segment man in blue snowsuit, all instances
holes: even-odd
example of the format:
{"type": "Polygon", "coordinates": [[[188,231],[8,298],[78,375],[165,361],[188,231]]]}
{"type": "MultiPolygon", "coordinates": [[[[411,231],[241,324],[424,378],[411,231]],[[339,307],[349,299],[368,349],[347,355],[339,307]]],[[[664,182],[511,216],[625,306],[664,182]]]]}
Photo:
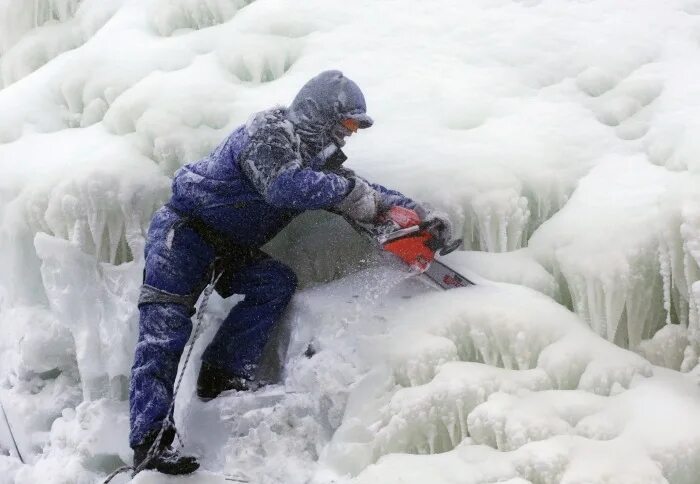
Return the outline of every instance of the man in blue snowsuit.
{"type": "Polygon", "coordinates": [[[214,288],[223,298],[239,293],[245,298],[231,310],[203,355],[197,385],[197,396],[206,401],[227,390],[243,391],[254,387],[255,371],[272,327],[280,318],[296,288],[294,272],[259,249],[285,227],[296,216],[307,210],[326,209],[361,222],[372,222],[378,214],[397,204],[417,210],[424,220],[435,219],[436,236],[445,243],[452,237],[450,223],[444,216],[429,211],[398,192],[368,182],[341,165],[345,158],[341,150],[346,138],[359,128],[369,128],[374,121],[366,114],[365,98],[357,85],[338,71],[326,71],[313,78],[302,88],[289,108],[278,107],[254,114],[246,124],[236,129],[209,156],[181,168],[174,177],[171,200],[152,218],[145,250],[144,283],[139,301],[140,329],[130,387],[131,432],[129,441],[134,451],[134,468],[149,458],[144,467],[170,474],[192,473],[199,465],[194,457],[182,455],[171,446],[176,432],[168,415],[179,361],[191,332],[194,304],[214,272],[222,274],[214,288]],[[164,421],[168,426],[155,453],[148,454],[164,421]]]}

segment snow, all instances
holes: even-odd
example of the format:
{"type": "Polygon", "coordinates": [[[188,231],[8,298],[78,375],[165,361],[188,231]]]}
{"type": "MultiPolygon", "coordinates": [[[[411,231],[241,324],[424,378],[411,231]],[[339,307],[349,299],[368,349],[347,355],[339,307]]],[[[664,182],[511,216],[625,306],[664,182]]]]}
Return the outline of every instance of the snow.
{"type": "MultiPolygon", "coordinates": [[[[323,69],[339,68],[363,88],[375,126],[351,138],[345,149],[351,167],[367,178],[401,190],[450,214],[465,247],[444,260],[477,281],[478,287],[437,293],[377,256],[344,222],[322,212],[304,215],[267,247],[296,270],[303,285],[287,315],[266,369],[274,375],[280,353],[285,367],[279,383],[246,398],[228,396],[203,405],[191,396],[199,360],[187,372],[176,415],[188,448],[202,456],[205,469],[190,478],[170,478],[143,472],[134,483],[225,482],[220,472],[246,475],[254,482],[695,483],[700,469],[699,393],[700,369],[700,147],[697,143],[700,5],[696,0],[559,2],[554,0],[403,1],[173,0],[0,0],[0,398],[26,464],[20,464],[4,422],[0,421],[0,483],[95,483],[129,459],[126,391],[137,328],[136,300],[141,276],[144,235],[152,214],[169,196],[170,178],[178,167],[205,154],[253,112],[289,102],[305,81],[323,69]],[[318,351],[313,358],[302,357],[310,341],[318,351]]],[[[235,300],[213,299],[196,356],[235,300]]]]}

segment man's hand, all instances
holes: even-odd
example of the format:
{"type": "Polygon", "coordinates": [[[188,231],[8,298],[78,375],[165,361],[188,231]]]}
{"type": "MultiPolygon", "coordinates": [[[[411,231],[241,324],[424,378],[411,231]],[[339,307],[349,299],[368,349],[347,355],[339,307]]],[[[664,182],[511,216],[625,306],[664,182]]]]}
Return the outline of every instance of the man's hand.
{"type": "Polygon", "coordinates": [[[380,196],[370,185],[360,178],[353,177],[349,179],[354,182],[353,188],[350,192],[335,208],[352,219],[359,222],[371,222],[375,220],[378,214],[380,196]]]}
{"type": "Polygon", "coordinates": [[[452,241],[453,235],[453,226],[448,216],[444,212],[436,211],[431,211],[421,207],[421,208],[417,210],[422,222],[428,224],[430,233],[438,240],[442,247],[446,246],[452,241]]]}

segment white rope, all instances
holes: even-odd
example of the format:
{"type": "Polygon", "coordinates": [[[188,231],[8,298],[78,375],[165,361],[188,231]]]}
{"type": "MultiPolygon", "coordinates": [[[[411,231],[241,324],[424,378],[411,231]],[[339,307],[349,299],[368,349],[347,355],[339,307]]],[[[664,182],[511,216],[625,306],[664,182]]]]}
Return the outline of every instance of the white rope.
{"type": "Polygon", "coordinates": [[[136,475],[148,466],[149,463],[163,451],[159,447],[165,432],[172,424],[181,446],[183,446],[183,442],[174,426],[174,409],[176,397],[178,393],[196,341],[202,332],[203,315],[206,310],[209,298],[214,290],[215,286],[222,274],[222,272],[217,275],[214,268],[209,284],[204,289],[201,303],[196,315],[196,323],[191,343],[180,371],[174,389],[169,409],[157,436],[143,461],[135,468],[128,466],[121,467],[108,476],[102,484],[107,484],[117,475],[128,470],[133,469],[132,477],[136,475]]]}
{"type": "Polygon", "coordinates": [[[0,399],[0,410],[1,410],[7,427],[14,446],[16,452],[22,464],[26,464],[19,449],[11,426],[3,405],[0,399]]]}

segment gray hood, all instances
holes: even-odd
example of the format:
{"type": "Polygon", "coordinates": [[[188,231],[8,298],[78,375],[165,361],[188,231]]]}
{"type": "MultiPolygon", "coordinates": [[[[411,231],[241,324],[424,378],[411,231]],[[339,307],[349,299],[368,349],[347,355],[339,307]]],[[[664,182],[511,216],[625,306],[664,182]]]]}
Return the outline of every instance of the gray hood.
{"type": "Polygon", "coordinates": [[[336,136],[335,132],[341,119],[353,118],[359,122],[360,128],[367,128],[373,125],[373,120],[366,113],[366,105],[364,97],[357,84],[336,70],[328,70],[321,73],[310,80],[302,87],[289,108],[289,118],[292,122],[303,143],[312,157],[332,142],[342,146],[342,137],[336,136]]]}

